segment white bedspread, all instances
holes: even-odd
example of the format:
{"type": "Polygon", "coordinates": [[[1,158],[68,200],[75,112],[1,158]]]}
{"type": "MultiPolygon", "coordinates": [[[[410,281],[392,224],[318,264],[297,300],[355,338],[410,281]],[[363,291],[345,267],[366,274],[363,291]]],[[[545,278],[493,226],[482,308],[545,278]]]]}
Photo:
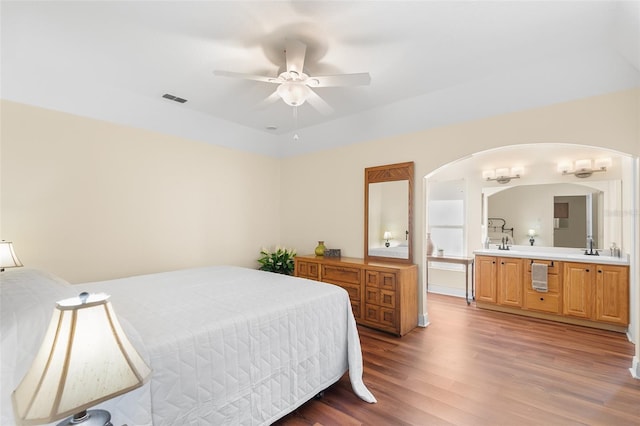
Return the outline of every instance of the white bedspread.
{"type": "Polygon", "coordinates": [[[368,252],[369,256],[377,256],[393,258],[408,259],[408,246],[404,245],[399,246],[383,247],[369,247],[368,252]]]}
{"type": "MultiPolygon", "coordinates": [[[[11,291],[19,283],[2,283],[2,424],[12,424],[8,402],[11,392],[26,370],[41,340],[56,300],[85,291],[110,293],[113,307],[129,337],[152,367],[153,373],[150,383],[142,388],[103,404],[114,416],[113,424],[146,425],[169,425],[268,424],[290,412],[339,379],[348,368],[353,390],[365,401],[376,402],[362,381],[362,360],[358,334],[346,291],[338,287],[313,281],[236,267],[221,266],[193,269],[71,286],[61,283],[38,295],[36,309],[45,320],[31,321],[31,313],[18,321],[17,329],[5,328],[6,322],[15,322],[6,311],[31,312],[35,306],[22,309],[19,304],[35,304],[21,299],[28,293],[11,291]],[[35,337],[27,339],[24,318],[35,337]],[[15,368],[10,374],[10,362],[16,363],[15,368]],[[17,354],[9,347],[15,343],[17,354]],[[12,303],[4,298],[11,294],[12,303]]],[[[8,271],[15,277],[19,271],[8,271]]]]}

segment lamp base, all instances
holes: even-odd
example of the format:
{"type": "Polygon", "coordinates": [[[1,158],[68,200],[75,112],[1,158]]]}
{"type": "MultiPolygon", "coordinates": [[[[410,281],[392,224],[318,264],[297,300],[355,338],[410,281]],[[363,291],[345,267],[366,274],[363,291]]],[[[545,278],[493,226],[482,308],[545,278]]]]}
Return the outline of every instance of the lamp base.
{"type": "Polygon", "coordinates": [[[72,426],[76,425],[89,426],[113,426],[111,422],[111,416],[108,411],[99,409],[90,410],[75,414],[74,416],[67,418],[56,425],[59,426],[72,426]]]}

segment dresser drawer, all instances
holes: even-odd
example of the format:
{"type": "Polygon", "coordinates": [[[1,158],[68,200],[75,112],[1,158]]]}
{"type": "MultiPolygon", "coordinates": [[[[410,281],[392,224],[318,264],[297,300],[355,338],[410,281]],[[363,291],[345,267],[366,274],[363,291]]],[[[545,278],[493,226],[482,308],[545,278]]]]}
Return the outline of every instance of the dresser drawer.
{"type": "Polygon", "coordinates": [[[526,309],[534,310],[557,314],[561,312],[560,295],[558,294],[547,293],[531,291],[525,291],[525,301],[524,305],[526,309]]]}
{"type": "Polygon", "coordinates": [[[361,284],[361,276],[362,270],[359,268],[348,267],[332,265],[322,265],[322,281],[337,283],[361,284]]]}
{"type": "Polygon", "coordinates": [[[296,270],[296,276],[306,278],[317,280],[319,279],[319,265],[316,263],[301,261],[295,262],[296,270]]]}
{"type": "Polygon", "coordinates": [[[396,274],[392,272],[382,272],[378,271],[366,270],[366,278],[365,283],[367,287],[374,287],[392,291],[395,291],[397,286],[396,281],[396,274]]]}
{"type": "Polygon", "coordinates": [[[325,279],[323,279],[323,282],[330,283],[341,287],[347,291],[351,300],[355,300],[357,301],[361,300],[361,286],[342,282],[325,279]]]}
{"type": "Polygon", "coordinates": [[[353,314],[356,321],[361,320],[362,318],[361,305],[360,301],[352,299],[350,300],[353,314]]]}
{"type": "Polygon", "coordinates": [[[365,290],[365,299],[366,303],[379,305],[392,308],[396,308],[396,292],[377,288],[367,287],[365,290]]]}
{"type": "Polygon", "coordinates": [[[395,328],[396,326],[396,310],[378,306],[379,305],[365,304],[365,319],[371,322],[378,323],[385,326],[395,328]]]}

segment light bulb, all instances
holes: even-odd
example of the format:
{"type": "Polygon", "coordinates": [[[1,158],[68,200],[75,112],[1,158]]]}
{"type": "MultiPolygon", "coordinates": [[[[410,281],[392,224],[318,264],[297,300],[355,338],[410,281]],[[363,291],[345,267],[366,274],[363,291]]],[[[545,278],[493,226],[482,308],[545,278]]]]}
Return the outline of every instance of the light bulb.
{"type": "Polygon", "coordinates": [[[305,84],[296,82],[283,82],[277,89],[277,93],[283,100],[287,104],[291,106],[298,106],[304,104],[305,100],[306,100],[308,88],[305,84]]]}

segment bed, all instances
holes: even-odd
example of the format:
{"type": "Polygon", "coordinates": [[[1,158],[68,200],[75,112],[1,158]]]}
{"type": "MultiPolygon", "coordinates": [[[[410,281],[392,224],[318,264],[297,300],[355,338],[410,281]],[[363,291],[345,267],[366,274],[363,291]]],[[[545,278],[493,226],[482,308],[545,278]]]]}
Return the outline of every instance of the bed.
{"type": "Polygon", "coordinates": [[[487,236],[491,244],[500,244],[503,240],[507,241],[507,238],[512,244],[514,241],[514,227],[509,228],[506,224],[506,220],[502,218],[488,218],[487,227],[487,236]]]}
{"type": "Polygon", "coordinates": [[[2,354],[1,386],[2,400],[0,424],[13,424],[10,395],[23,376],[40,344],[57,300],[73,296],[83,291],[108,293],[114,309],[129,338],[153,370],[151,379],[145,386],[99,405],[112,413],[114,425],[205,425],[231,424],[254,425],[269,424],[289,413],[337,381],[348,369],[353,391],[364,401],[372,403],[376,401],[362,381],[362,358],[358,334],[347,293],[339,287],[314,281],[232,266],[215,266],[74,285],[39,270],[23,268],[4,271],[1,276],[2,354]]]}
{"type": "Polygon", "coordinates": [[[383,246],[379,247],[369,247],[368,252],[369,256],[375,256],[395,258],[404,259],[408,259],[408,246],[405,242],[401,244],[388,247],[383,246]]]}

